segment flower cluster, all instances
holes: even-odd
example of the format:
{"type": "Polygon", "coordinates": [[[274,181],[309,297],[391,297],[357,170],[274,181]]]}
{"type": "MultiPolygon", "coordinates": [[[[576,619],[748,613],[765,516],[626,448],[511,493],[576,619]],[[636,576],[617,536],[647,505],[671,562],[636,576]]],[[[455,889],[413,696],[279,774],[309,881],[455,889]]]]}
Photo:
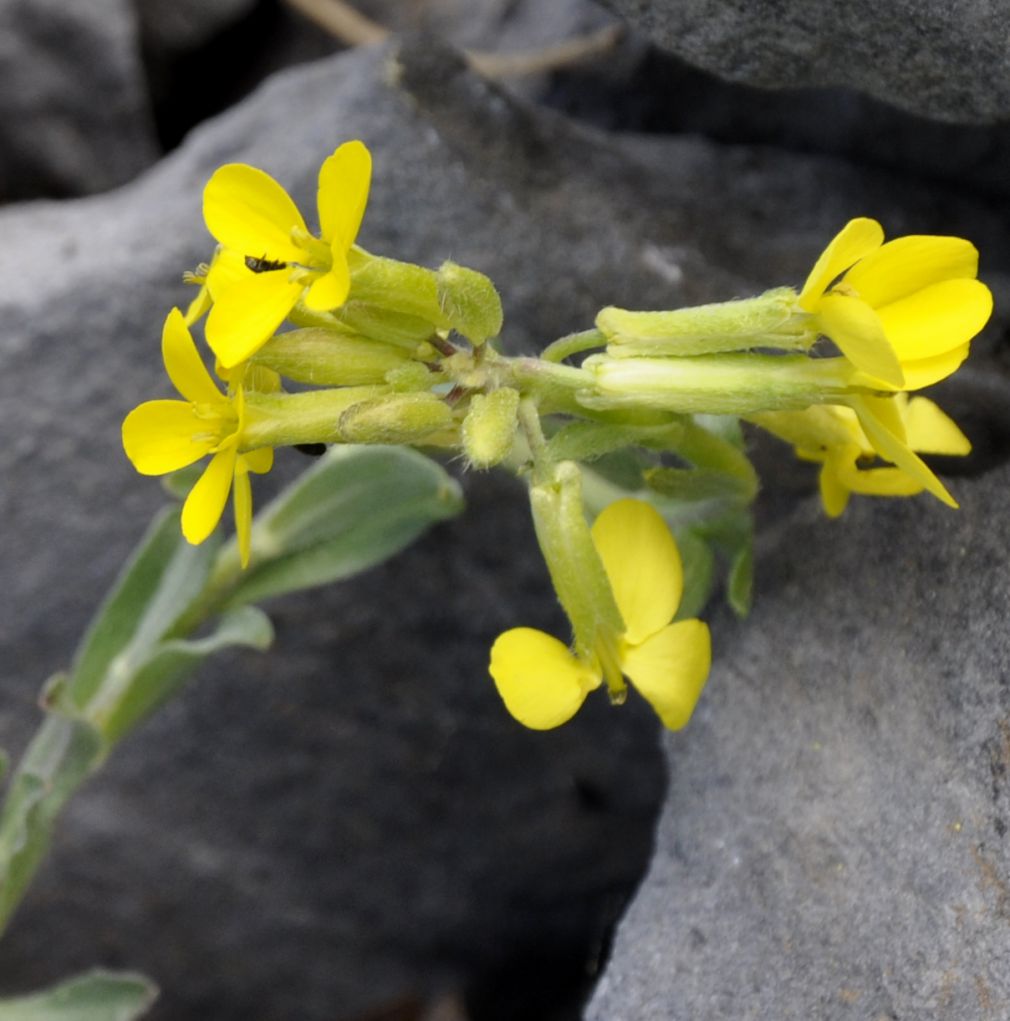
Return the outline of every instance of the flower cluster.
{"type": "Polygon", "coordinates": [[[708,627],[694,616],[705,597],[684,580],[710,577],[717,553],[730,563],[727,591],[733,608],[745,612],[751,577],[750,506],[758,487],[736,420],[745,420],[788,442],[799,457],[819,464],[821,497],[828,515],[840,515],[852,494],[904,496],[927,491],[953,507],[955,501],[919,454],[967,454],[970,445],[958,428],[930,399],[909,394],[955,372],[991,312],[991,294],[977,278],[978,252],[960,238],[915,236],[885,242],[881,225],[867,218],[852,220],[825,249],[800,290],[782,286],[755,298],[674,311],[601,310],[594,329],[555,341],[538,357],[506,357],[491,343],[503,327],[500,299],[485,275],[447,261],[436,270],[371,254],[357,242],[370,189],[372,158],[363,143],[350,140],[327,157],[318,173],[315,234],[281,184],[258,168],[233,163],[216,170],[204,190],[204,219],[216,246],[207,263],[186,278],[200,288],[185,313],[174,308],[164,323],[161,354],[180,399],[147,401],[129,413],[122,428],[126,453],[141,474],[165,475],[210,457],[182,508],[182,530],[189,542],[201,543],[215,530],[232,491],[238,550],[243,567],[258,559],[249,475],[269,471],[277,447],[351,443],[412,444],[461,454],[471,469],[507,464],[528,480],[534,527],[551,579],[572,628],[571,646],[530,627],[511,628],[492,647],[490,671],[504,704],[516,719],[532,729],[550,729],[570,719],[591,691],[605,685],[613,702],[624,701],[630,683],[671,730],[687,724],[707,679],[712,654],[708,627]],[[606,455],[623,458],[619,484],[593,473],[591,463],[606,455]],[[201,324],[220,385],[209,372],[189,329],[201,324]],[[684,571],[681,548],[697,562],[684,571]]]}
{"type": "Polygon", "coordinates": [[[236,163],[221,167],[211,176],[203,195],[204,220],[217,245],[209,261],[185,277],[200,288],[185,314],[173,309],[163,325],[163,356],[168,375],[183,400],[149,401],[136,408],[123,423],[125,452],[141,474],[172,473],[210,454],[211,460],[184,503],[182,534],[192,543],[201,543],[213,532],[233,491],[237,541],[243,567],[253,558],[250,474],[269,471],[275,447],[350,442],[450,444],[468,410],[446,401],[446,375],[436,363],[441,355],[454,349],[445,339],[453,329],[476,347],[501,328],[500,301],[486,276],[448,262],[437,271],[372,255],[356,244],[369,193],[372,156],[361,141],[352,141],[340,145],[320,166],[316,196],[318,233],[311,233],[299,209],[280,184],[260,169],[236,163]],[[189,330],[201,321],[224,393],[207,371],[189,330]],[[313,387],[288,393],[285,382],[313,387]]]}

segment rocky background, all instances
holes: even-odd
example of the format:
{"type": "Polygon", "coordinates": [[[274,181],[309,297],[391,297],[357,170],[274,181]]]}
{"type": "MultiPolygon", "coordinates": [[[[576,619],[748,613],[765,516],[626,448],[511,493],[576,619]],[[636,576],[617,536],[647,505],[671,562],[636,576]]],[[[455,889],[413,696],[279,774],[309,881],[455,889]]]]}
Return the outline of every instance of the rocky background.
{"type": "MultiPolygon", "coordinates": [[[[491,274],[505,299],[507,345],[530,349],[587,324],[602,303],[660,307],[746,295],[775,284],[799,282],[829,236],[852,215],[875,215],[891,233],[958,233],[977,242],[998,307],[967,368],[940,398],[972,434],[977,451],[951,483],[964,507],[956,514],[922,500],[856,503],[839,523],[818,515],[811,472],[758,445],[765,481],[755,614],[742,625],[713,608],[717,663],[693,725],[664,738],[641,704],[611,711],[597,699],[567,728],[545,736],[524,732],[503,713],[486,673],[487,646],[500,629],[520,623],[565,630],[530,533],[521,487],[500,476],[464,476],[469,510],[384,567],[338,587],[273,604],[278,646],[268,656],[234,654],[206,668],[187,693],[129,741],[68,812],[55,853],[0,949],[0,994],[27,990],[96,964],[143,969],[164,988],[154,1021],[561,1019],[999,1019],[1010,1013],[1010,862],[1007,521],[1008,111],[1004,2],[884,5],[609,0],[607,11],[585,0],[360,0],[367,23],[334,23],[329,0],[81,0],[0,0],[0,310],[1,513],[0,744],[16,756],[35,724],[40,683],[67,662],[81,629],[162,497],[156,483],[136,477],[119,451],[118,422],[137,401],[166,393],[156,346],[164,311],[188,298],[179,274],[208,255],[199,192],[216,165],[238,159],[270,170],[310,209],[317,163],[341,140],[359,136],[373,149],[377,170],[361,240],[372,250],[435,265],[448,256],[491,274]],[[586,44],[577,64],[550,48],[572,38],[586,44]]],[[[300,468],[293,452],[276,475],[300,468]]]]}

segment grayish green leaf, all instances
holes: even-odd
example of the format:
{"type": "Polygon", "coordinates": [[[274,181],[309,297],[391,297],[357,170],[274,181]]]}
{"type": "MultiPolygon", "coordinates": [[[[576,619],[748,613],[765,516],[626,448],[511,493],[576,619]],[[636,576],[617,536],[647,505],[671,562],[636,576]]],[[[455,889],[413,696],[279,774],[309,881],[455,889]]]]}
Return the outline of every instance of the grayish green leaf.
{"type": "Polygon", "coordinates": [[[115,703],[129,684],[136,666],[147,659],[152,649],[203,590],[216,549],[214,536],[199,546],[190,545],[181,535],[179,510],[169,510],[156,519],[95,616],[74,659],[66,689],[62,708],[87,714],[104,711],[107,705],[115,703]]]}
{"type": "Polygon", "coordinates": [[[108,741],[115,741],[175,695],[200,663],[215,652],[234,646],[244,646],[262,651],[269,647],[273,638],[273,629],[268,617],[256,607],[246,606],[223,613],[211,634],[199,639],[174,639],[155,644],[146,660],[136,665],[131,682],[117,701],[109,706],[109,711],[95,720],[108,741]]]}
{"type": "MultiPolygon", "coordinates": [[[[252,533],[252,555],[250,568],[240,579],[227,604],[236,606],[285,592],[319,585],[350,576],[393,556],[433,523],[457,514],[463,506],[458,484],[436,462],[406,447],[332,447],[313,468],[256,516],[252,533]]],[[[233,545],[221,555],[234,559],[238,555],[233,545]]]]}
{"type": "Polygon", "coordinates": [[[47,990],[24,996],[0,999],[0,1021],[133,1021],[146,1013],[158,995],[157,987],[142,975],[95,970],[63,982],[47,990]]]}

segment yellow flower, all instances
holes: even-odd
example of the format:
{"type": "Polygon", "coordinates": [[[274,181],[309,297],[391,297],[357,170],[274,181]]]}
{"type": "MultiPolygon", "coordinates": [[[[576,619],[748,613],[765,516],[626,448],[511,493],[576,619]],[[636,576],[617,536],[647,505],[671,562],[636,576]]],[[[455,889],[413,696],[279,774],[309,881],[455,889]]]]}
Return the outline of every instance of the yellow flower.
{"type": "Polygon", "coordinates": [[[221,518],[230,491],[234,483],[234,512],[242,565],[248,565],[252,510],[249,472],[263,473],[270,470],[273,460],[273,449],[265,448],[239,453],[239,447],[245,420],[245,405],[242,385],[236,387],[233,397],[223,395],[205,368],[180,311],[174,308],[165,321],[162,338],[163,361],[170,379],[184,400],[159,400],[146,402],[129,413],[122,426],[124,450],[138,472],[145,475],[160,475],[179,470],[210,454],[214,456],[186,499],[182,515],[182,531],[189,543],[200,544],[211,534],[221,518]]]}
{"type": "Polygon", "coordinates": [[[244,164],[229,164],[215,171],[204,191],[204,217],[209,231],[224,248],[241,254],[251,274],[215,295],[207,324],[207,340],[223,366],[230,368],[252,355],[275,331],[303,295],[307,307],[318,312],[333,309],[345,302],[351,284],[347,255],[356,238],[367,202],[371,172],[371,159],[368,149],[358,140],[338,146],[319,171],[317,199],[320,236],[311,236],[297,207],[280,184],[263,171],[244,164]]]}
{"type": "Polygon", "coordinates": [[[884,244],[882,226],[872,219],[860,218],[850,221],[820,255],[799,296],[800,307],[815,317],[815,329],[832,339],[849,361],[876,383],[895,389],[919,389],[951,374],[967,356],[970,340],[982,329],[992,310],[990,290],[977,280],[978,251],[962,238],[938,236],[904,236],[884,244]]]}
{"type": "Polygon", "coordinates": [[[598,632],[591,654],[580,658],[554,637],[532,628],[514,628],[498,637],[491,651],[490,671],[508,711],[525,726],[540,730],[556,727],[572,717],[589,693],[607,679],[612,692],[624,691],[624,674],[670,729],[679,729],[687,723],[706,681],[711,661],[710,635],[707,625],[695,619],[671,623],[681,600],[683,575],[679,553],[671,533],[659,513],[648,503],[630,498],[613,503],[601,513],[592,527],[592,538],[624,622],[624,630],[598,632]]]}
{"type": "Polygon", "coordinates": [[[776,412],[754,415],[751,420],[794,445],[798,458],[821,464],[819,487],[825,513],[835,518],[845,510],[851,494],[886,496],[911,496],[927,490],[953,508],[958,505],[917,453],[967,456],[971,444],[954,422],[931,400],[899,393],[892,397],[872,399],[870,406],[860,403],[857,409],[824,404],[795,412],[776,412]],[[888,467],[868,466],[879,456],[894,463],[888,467]]]}
{"type": "Polygon", "coordinates": [[[224,249],[218,245],[209,264],[201,264],[196,271],[183,273],[184,282],[200,286],[198,293],[188,306],[184,315],[184,320],[187,326],[192,326],[211,309],[215,295],[220,294],[229,287],[251,275],[251,271],[247,268],[244,258],[239,253],[224,249]]]}

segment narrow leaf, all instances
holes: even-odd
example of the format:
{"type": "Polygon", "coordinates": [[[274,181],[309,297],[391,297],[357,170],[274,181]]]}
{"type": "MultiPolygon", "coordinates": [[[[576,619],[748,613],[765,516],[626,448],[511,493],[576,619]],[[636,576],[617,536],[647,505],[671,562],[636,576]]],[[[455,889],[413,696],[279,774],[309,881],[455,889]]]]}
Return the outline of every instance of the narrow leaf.
{"type": "Polygon", "coordinates": [[[129,685],[104,715],[100,715],[96,720],[107,740],[114,742],[175,695],[202,661],[211,655],[226,648],[240,646],[262,651],[269,647],[273,638],[273,629],[268,617],[256,607],[247,606],[228,611],[221,616],[213,633],[200,639],[176,639],[162,642],[153,647],[147,660],[137,665],[129,685]]]}
{"type": "Polygon", "coordinates": [[[170,628],[203,589],[215,551],[214,538],[199,546],[191,546],[181,536],[178,510],[167,511],[156,519],[95,616],[76,654],[66,689],[66,697],[75,708],[82,709],[97,697],[104,702],[113,697],[112,688],[127,684],[135,664],[146,658],[151,648],[170,628]]]}
{"type": "Polygon", "coordinates": [[[25,996],[0,999],[0,1020],[5,1021],[133,1021],[147,1012],[158,995],[157,987],[142,975],[95,970],[63,982],[47,990],[25,996]]]}
{"type": "Polygon", "coordinates": [[[103,759],[104,743],[98,732],[85,722],[51,714],[43,721],[13,777],[0,814],[0,932],[5,925],[48,848],[55,819],[67,800],[103,759]]]}
{"type": "MultiPolygon", "coordinates": [[[[324,584],[356,573],[393,556],[433,523],[455,515],[463,506],[458,484],[435,462],[408,448],[336,446],[257,516],[253,526],[251,563],[228,602],[233,607],[285,592],[324,584]]],[[[237,556],[233,545],[221,556],[237,556]]]]}

